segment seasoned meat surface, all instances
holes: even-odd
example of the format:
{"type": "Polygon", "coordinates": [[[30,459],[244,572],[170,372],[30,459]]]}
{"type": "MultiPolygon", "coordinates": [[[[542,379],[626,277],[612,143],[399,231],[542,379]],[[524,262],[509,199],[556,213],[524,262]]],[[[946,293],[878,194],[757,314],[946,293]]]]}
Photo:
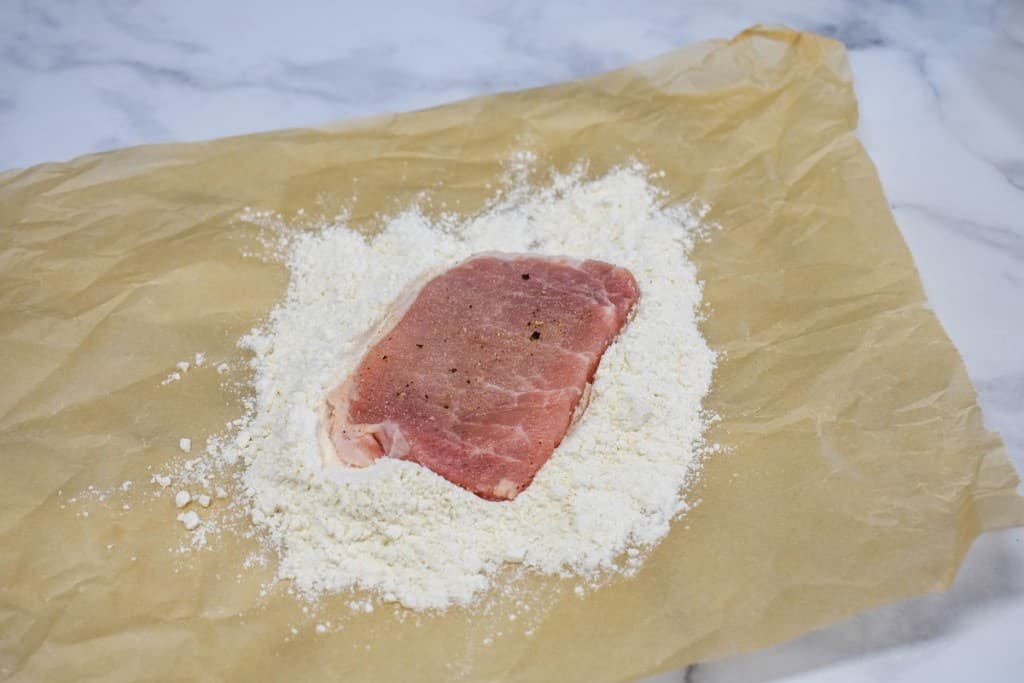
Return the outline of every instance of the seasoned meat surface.
{"type": "Polygon", "coordinates": [[[599,261],[491,253],[475,256],[428,281],[413,297],[392,327],[381,334],[351,376],[328,394],[326,430],[338,458],[348,465],[365,466],[381,456],[411,460],[488,500],[512,499],[526,488],[565,436],[606,348],[617,337],[640,293],[630,271],[599,261]]]}

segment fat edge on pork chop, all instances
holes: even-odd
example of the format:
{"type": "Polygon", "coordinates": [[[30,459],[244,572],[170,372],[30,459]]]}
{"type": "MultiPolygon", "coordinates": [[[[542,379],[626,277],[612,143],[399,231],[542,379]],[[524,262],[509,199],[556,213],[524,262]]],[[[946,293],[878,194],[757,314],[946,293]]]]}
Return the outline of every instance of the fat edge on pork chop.
{"type": "Polygon", "coordinates": [[[629,270],[598,261],[539,256],[489,253],[472,257],[426,282],[419,290],[397,304],[389,319],[398,321],[385,327],[352,374],[328,394],[324,428],[329,456],[351,466],[366,466],[382,456],[410,460],[487,500],[511,500],[527,488],[583,409],[601,356],[625,324],[639,296],[638,285],[629,270]]]}

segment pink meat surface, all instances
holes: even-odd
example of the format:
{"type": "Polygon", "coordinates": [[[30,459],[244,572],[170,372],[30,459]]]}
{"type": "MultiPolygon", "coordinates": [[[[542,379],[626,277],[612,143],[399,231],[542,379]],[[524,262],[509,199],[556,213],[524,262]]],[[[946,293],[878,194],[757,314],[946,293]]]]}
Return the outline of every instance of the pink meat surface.
{"type": "Polygon", "coordinates": [[[360,467],[384,456],[413,461],[487,500],[513,499],[526,488],[564,437],[593,378],[602,354],[620,331],[640,293],[630,271],[602,262],[524,255],[486,254],[475,256],[427,282],[400,314],[400,319],[373,344],[353,374],[328,395],[326,430],[337,457],[344,463],[360,467]]]}

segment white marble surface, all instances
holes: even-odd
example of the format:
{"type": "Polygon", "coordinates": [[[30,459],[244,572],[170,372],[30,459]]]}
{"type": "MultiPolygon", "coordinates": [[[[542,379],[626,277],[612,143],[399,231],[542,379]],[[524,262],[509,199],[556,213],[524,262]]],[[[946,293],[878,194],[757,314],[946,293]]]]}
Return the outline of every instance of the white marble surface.
{"type": "MultiPolygon", "coordinates": [[[[1024,71],[1024,2],[971,0],[866,2],[804,0],[696,2],[625,2],[621,0],[551,3],[538,0],[422,3],[406,0],[363,3],[295,0],[287,3],[129,0],[1,0],[0,5],[0,169],[20,167],[125,145],[204,138],[325,122],[357,115],[422,107],[472,95],[543,84],[599,72],[703,39],[729,36],[755,22],[781,23],[838,37],[849,45],[861,110],[861,134],[919,266],[932,305],[963,354],[981,396],[988,424],[1002,433],[1019,468],[1024,470],[1024,71]]],[[[1013,530],[984,536],[971,551],[952,591],[883,608],[771,649],[658,676],[657,681],[837,680],[842,681],[1024,681],[1024,532],[1013,530]]]]}

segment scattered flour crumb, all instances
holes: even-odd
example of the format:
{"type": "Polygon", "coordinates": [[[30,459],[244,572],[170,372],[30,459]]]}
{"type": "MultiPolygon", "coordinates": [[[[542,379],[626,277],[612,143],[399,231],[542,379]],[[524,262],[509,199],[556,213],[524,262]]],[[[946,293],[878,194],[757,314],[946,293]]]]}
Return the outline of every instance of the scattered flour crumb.
{"type": "Polygon", "coordinates": [[[255,567],[261,567],[266,565],[267,559],[263,554],[254,552],[249,554],[243,562],[243,566],[248,569],[255,567]]]}
{"type": "Polygon", "coordinates": [[[199,505],[205,508],[209,507],[211,503],[211,496],[204,494],[202,494],[197,497],[197,501],[199,505]]]}
{"type": "Polygon", "coordinates": [[[192,445],[191,439],[187,438],[181,438],[179,441],[179,449],[185,453],[190,453],[192,445]]]}
{"type": "Polygon", "coordinates": [[[191,531],[196,529],[200,523],[200,516],[194,511],[188,511],[179,514],[176,519],[181,522],[187,530],[191,531]]]}
{"type": "Polygon", "coordinates": [[[202,352],[198,352],[194,355],[194,359],[193,361],[196,368],[201,367],[205,364],[206,358],[206,354],[202,352]]]}
{"type": "Polygon", "coordinates": [[[171,478],[166,475],[153,475],[152,481],[158,484],[162,488],[166,488],[170,486],[172,482],[171,478]]]}
{"type": "Polygon", "coordinates": [[[161,386],[164,386],[181,379],[181,374],[177,372],[172,372],[161,382],[161,386]]]}
{"type": "Polygon", "coordinates": [[[180,373],[187,373],[190,368],[190,363],[187,361],[181,361],[176,364],[176,367],[180,373]]]}
{"type": "Polygon", "coordinates": [[[221,363],[216,366],[216,372],[219,374],[226,374],[229,370],[229,366],[225,363],[221,363]]]}
{"type": "Polygon", "coordinates": [[[175,496],[174,500],[176,507],[180,508],[184,508],[189,504],[192,499],[190,493],[184,490],[180,490],[175,496]]]}

